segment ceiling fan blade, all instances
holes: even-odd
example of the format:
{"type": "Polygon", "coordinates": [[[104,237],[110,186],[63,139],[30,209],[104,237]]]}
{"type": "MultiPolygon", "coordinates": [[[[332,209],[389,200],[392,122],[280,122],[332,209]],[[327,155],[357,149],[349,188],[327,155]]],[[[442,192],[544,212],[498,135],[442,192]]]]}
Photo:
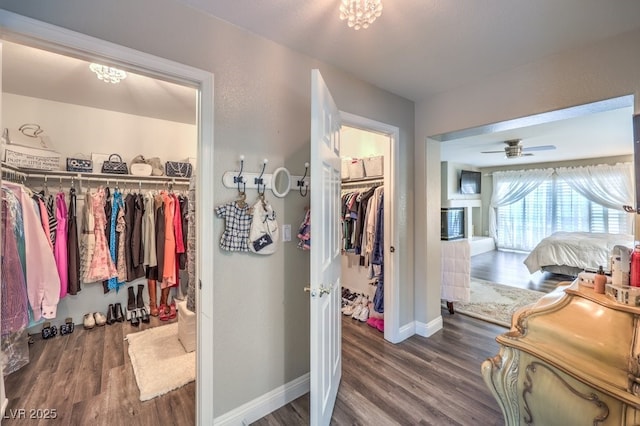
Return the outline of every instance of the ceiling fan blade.
{"type": "Polygon", "coordinates": [[[540,145],[542,146],[523,147],[523,151],[538,151],[553,150],[557,149],[555,145],[540,145]]]}
{"type": "Polygon", "coordinates": [[[480,153],[503,153],[505,152],[504,149],[503,150],[495,151],[484,151],[480,153]]]}

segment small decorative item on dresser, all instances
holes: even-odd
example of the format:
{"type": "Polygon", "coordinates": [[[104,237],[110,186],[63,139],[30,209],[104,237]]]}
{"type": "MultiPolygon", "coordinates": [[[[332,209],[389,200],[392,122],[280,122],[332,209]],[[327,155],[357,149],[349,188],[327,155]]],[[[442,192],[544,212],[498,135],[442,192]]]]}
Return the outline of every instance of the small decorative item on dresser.
{"type": "Polygon", "coordinates": [[[165,165],[166,176],[173,177],[180,177],[187,178],[191,177],[192,171],[192,164],[187,162],[167,161],[165,165]]]}
{"type": "Polygon", "coordinates": [[[93,164],[92,160],[88,159],[80,158],[66,158],[66,170],[70,172],[89,173],[93,172],[93,164]]]}
{"type": "Polygon", "coordinates": [[[111,174],[128,174],[128,169],[126,163],[122,161],[122,158],[117,154],[111,154],[108,161],[105,161],[102,166],[102,173],[111,174]]]}

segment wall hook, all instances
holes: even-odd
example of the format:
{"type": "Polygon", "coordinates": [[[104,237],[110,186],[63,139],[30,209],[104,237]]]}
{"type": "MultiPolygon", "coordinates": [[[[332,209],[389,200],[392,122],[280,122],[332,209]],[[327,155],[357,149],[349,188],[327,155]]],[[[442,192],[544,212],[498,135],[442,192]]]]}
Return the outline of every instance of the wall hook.
{"type": "Polygon", "coordinates": [[[262,170],[259,176],[254,179],[254,184],[258,185],[257,186],[257,191],[260,196],[264,196],[264,195],[266,188],[266,184],[264,184],[264,180],[263,177],[266,167],[267,162],[268,164],[268,160],[266,157],[263,161],[263,165],[262,170]],[[261,191],[261,187],[262,185],[262,189],[261,191]]]}
{"type": "Polygon", "coordinates": [[[305,171],[303,177],[299,180],[297,181],[297,185],[299,189],[301,196],[306,197],[308,193],[308,185],[306,185],[306,183],[304,179],[306,178],[308,172],[309,164],[308,162],[305,162],[304,167],[305,165],[305,171]],[[302,189],[304,186],[305,190],[303,194],[302,189]]]}
{"type": "Polygon", "coordinates": [[[237,176],[234,176],[234,183],[237,184],[237,188],[239,193],[244,193],[246,189],[246,182],[245,182],[243,177],[242,176],[244,164],[244,155],[240,155],[240,163],[241,165],[240,170],[237,176]],[[240,186],[241,182],[243,184],[243,188],[241,191],[240,186]]]}

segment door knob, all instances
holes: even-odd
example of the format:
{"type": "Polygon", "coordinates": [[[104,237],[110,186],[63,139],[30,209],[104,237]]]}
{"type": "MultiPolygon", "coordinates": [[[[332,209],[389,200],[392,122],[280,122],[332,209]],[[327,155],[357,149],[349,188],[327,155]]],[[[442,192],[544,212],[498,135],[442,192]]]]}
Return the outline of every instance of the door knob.
{"type": "Polygon", "coordinates": [[[394,246],[390,246],[390,252],[393,253],[395,252],[395,248],[394,246]]]}

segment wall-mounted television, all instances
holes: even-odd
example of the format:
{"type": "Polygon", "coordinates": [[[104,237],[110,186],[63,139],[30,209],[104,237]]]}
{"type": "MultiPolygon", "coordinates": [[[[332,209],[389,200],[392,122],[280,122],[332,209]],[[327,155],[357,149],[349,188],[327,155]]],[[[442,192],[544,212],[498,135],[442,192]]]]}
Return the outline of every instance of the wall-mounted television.
{"type": "Polygon", "coordinates": [[[481,194],[481,172],[466,170],[461,170],[460,177],[460,194],[481,194]]]}

